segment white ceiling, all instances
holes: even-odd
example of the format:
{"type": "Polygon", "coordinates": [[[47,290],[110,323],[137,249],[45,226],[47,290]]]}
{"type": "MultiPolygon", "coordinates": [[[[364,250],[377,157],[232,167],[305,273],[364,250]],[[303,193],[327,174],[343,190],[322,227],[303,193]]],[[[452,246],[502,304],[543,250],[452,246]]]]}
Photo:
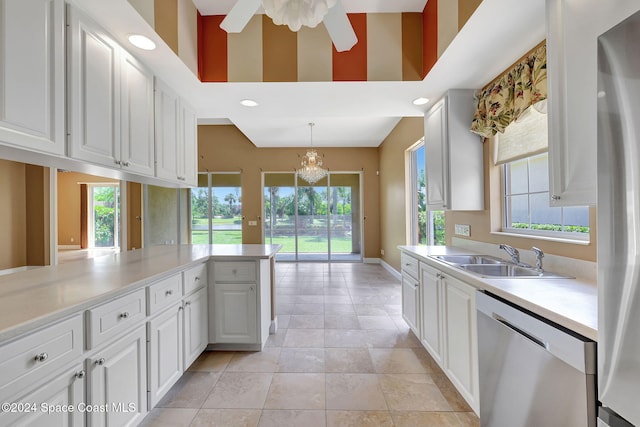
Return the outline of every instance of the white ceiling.
{"type": "MultiPolygon", "coordinates": [[[[234,123],[257,147],[303,147],[309,143],[309,122],[314,122],[314,145],[329,147],[351,146],[374,147],[379,145],[402,117],[420,116],[450,88],[481,88],[545,37],[544,0],[515,1],[511,0],[484,0],[441,57],[424,81],[412,82],[212,83],[201,83],[132,7],[127,0],[111,0],[107,2],[91,0],[71,0],[94,17],[123,44],[151,68],[156,74],[196,108],[200,123],[234,123]],[[134,32],[149,34],[159,47],[153,52],[139,51],[128,44],[125,36],[134,32]],[[410,101],[420,96],[429,98],[432,102],[422,107],[415,107],[410,101]],[[246,98],[255,99],[261,105],[253,108],[242,107],[238,102],[246,98]]],[[[426,1],[408,0],[343,0],[347,9],[355,11],[388,11],[385,7],[402,5],[402,10],[421,11],[426,1]]],[[[226,11],[234,0],[194,0],[198,3],[212,3],[226,11]]]]}

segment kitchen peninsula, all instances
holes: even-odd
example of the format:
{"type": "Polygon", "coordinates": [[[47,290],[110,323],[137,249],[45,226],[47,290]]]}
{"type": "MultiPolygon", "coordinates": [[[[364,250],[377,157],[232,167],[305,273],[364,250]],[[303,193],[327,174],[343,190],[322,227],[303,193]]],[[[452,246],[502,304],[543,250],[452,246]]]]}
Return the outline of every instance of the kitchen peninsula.
{"type": "MultiPolygon", "coordinates": [[[[271,329],[275,329],[276,320],[272,305],[274,258],[281,245],[193,245],[159,246],[81,261],[29,270],[0,277],[0,397],[3,401],[14,402],[57,400],[63,395],[71,405],[83,402],[93,405],[131,404],[135,410],[127,412],[110,411],[90,414],[94,425],[121,425],[139,422],[156,404],[204,349],[211,346],[228,345],[238,349],[262,349],[271,329]]],[[[13,424],[28,413],[0,413],[0,425],[13,424]]]]}

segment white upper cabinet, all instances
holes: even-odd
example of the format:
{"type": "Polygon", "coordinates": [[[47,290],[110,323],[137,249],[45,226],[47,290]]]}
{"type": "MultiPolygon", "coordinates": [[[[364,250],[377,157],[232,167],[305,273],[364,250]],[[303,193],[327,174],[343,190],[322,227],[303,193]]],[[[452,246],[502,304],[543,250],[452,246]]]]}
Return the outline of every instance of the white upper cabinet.
{"type": "Polygon", "coordinates": [[[426,173],[427,210],[482,210],[484,206],[483,145],[479,137],[470,131],[474,110],[473,89],[455,89],[447,92],[444,98],[434,105],[425,115],[425,151],[426,173]]]}
{"type": "Polygon", "coordinates": [[[61,155],[65,154],[64,89],[64,0],[0,0],[0,143],[61,155]]]}
{"type": "Polygon", "coordinates": [[[548,98],[550,185],[551,205],[558,206],[595,205],[596,201],[597,99],[597,37],[639,9],[640,3],[636,0],[618,0],[612,1],[590,0],[573,1],[567,0],[546,0],[547,32],[548,98]]]}
{"type": "Polygon", "coordinates": [[[170,88],[156,78],[155,85],[156,142],[156,177],[176,181],[182,184],[197,185],[197,120],[195,111],[189,106],[170,88]]]}
{"type": "Polygon", "coordinates": [[[112,40],[110,36],[93,21],[80,13],[76,8],[68,7],[69,31],[69,68],[68,72],[69,90],[69,155],[73,158],[146,175],[153,175],[154,141],[153,76],[137,61],[112,40]]]}

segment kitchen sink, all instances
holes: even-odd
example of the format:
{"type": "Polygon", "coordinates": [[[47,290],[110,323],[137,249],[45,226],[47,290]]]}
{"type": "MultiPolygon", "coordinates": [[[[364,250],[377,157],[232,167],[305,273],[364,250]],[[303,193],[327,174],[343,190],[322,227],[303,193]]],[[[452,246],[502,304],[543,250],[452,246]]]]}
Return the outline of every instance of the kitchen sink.
{"type": "Polygon", "coordinates": [[[495,256],[487,255],[434,255],[431,257],[450,264],[455,267],[479,276],[489,278],[569,278],[568,276],[546,271],[541,271],[531,266],[514,263],[495,256]]]}
{"type": "Polygon", "coordinates": [[[567,278],[569,277],[551,272],[537,270],[536,268],[517,265],[505,262],[504,264],[477,264],[459,265],[458,267],[468,272],[477,274],[484,277],[499,278],[512,278],[516,277],[525,278],[567,278]]]}
{"type": "Polygon", "coordinates": [[[508,262],[500,258],[487,255],[439,255],[437,256],[432,256],[435,258],[448,263],[460,265],[467,264],[502,264],[508,262]]]}

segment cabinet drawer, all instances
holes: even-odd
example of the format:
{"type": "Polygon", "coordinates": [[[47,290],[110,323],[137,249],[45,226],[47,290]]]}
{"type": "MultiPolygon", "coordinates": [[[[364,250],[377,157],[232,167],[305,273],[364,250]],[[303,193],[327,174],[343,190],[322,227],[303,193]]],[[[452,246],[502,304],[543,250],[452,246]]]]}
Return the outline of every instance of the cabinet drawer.
{"type": "Polygon", "coordinates": [[[418,279],[419,262],[417,259],[403,253],[401,255],[401,265],[402,271],[408,274],[415,279],[418,279]]]}
{"type": "Polygon", "coordinates": [[[81,314],[74,317],[22,337],[0,347],[0,399],[4,400],[9,395],[14,396],[56,370],[80,358],[84,350],[83,341],[83,324],[81,314]]]}
{"type": "Polygon", "coordinates": [[[235,262],[214,262],[214,274],[216,282],[256,282],[256,263],[252,261],[237,261],[235,262]]]}
{"type": "Polygon", "coordinates": [[[207,284],[207,265],[208,264],[204,263],[199,265],[188,270],[184,271],[184,295],[188,295],[199,289],[203,287],[207,284]]]}
{"type": "Polygon", "coordinates": [[[141,321],[146,318],[145,307],[145,292],[143,288],[137,291],[123,296],[94,308],[87,311],[87,328],[88,348],[91,349],[117,335],[125,332],[129,330],[131,326],[141,321]]]}
{"type": "Polygon", "coordinates": [[[182,273],[168,277],[147,287],[148,293],[148,311],[150,315],[171,304],[180,300],[182,296],[182,273]]]}

